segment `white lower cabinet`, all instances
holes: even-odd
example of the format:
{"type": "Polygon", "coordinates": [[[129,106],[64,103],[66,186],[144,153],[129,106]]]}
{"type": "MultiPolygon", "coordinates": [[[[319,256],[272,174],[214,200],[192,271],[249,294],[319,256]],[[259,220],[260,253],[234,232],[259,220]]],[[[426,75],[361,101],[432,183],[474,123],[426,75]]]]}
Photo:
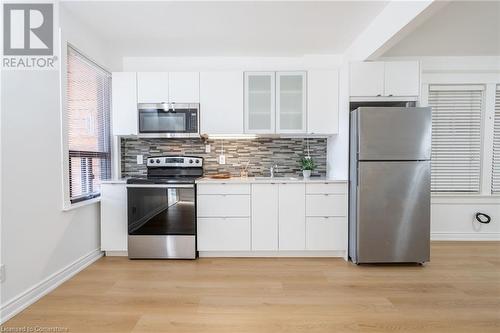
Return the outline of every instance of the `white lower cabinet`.
{"type": "Polygon", "coordinates": [[[278,186],[274,184],[252,184],[252,194],[251,198],[252,204],[251,218],[252,224],[252,250],[261,251],[274,251],[278,250],[278,202],[278,186]]]}
{"type": "Polygon", "coordinates": [[[198,251],[240,251],[251,252],[258,256],[259,251],[287,255],[287,251],[295,254],[310,251],[345,251],[347,244],[347,183],[320,183],[308,184],[291,182],[275,184],[270,183],[236,184],[213,183],[209,184],[198,184],[197,208],[198,216],[198,251]]]}
{"type": "Polygon", "coordinates": [[[198,184],[197,189],[197,245],[199,251],[251,251],[250,193],[250,185],[244,184],[231,184],[217,183],[215,184],[198,184]]]}
{"type": "Polygon", "coordinates": [[[279,250],[305,250],[305,184],[279,184],[279,239],[279,250]]]}
{"type": "Polygon", "coordinates": [[[100,204],[101,208],[101,251],[127,251],[127,237],[128,233],[127,210],[127,193],[126,184],[122,183],[105,183],[101,185],[101,200],[100,204]]]}
{"type": "Polygon", "coordinates": [[[347,245],[347,219],[344,217],[306,217],[306,250],[345,250],[347,245]]]}
{"type": "Polygon", "coordinates": [[[197,224],[198,240],[198,251],[251,251],[250,218],[234,218],[220,217],[218,218],[198,218],[197,224]]]}
{"type": "Polygon", "coordinates": [[[306,216],[317,216],[321,217],[328,216],[347,216],[347,194],[332,194],[327,193],[323,194],[308,194],[306,197],[306,216]]]}
{"type": "Polygon", "coordinates": [[[229,195],[223,194],[221,195],[198,195],[197,208],[198,216],[203,217],[250,217],[250,195],[229,195]]]}

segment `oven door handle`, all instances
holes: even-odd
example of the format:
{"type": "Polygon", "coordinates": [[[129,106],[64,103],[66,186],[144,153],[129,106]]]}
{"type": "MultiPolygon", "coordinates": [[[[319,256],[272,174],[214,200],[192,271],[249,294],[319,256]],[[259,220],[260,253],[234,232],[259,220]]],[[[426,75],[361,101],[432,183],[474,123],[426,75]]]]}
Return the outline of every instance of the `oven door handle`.
{"type": "Polygon", "coordinates": [[[126,187],[129,188],[194,188],[195,184],[127,184],[126,187]]]}

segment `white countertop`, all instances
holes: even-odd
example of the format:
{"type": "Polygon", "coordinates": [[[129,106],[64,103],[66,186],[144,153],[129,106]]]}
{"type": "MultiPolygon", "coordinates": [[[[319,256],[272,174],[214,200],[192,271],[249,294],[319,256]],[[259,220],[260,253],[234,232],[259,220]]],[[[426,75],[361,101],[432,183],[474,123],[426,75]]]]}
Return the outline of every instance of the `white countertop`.
{"type": "Polygon", "coordinates": [[[265,179],[257,177],[251,177],[245,178],[237,177],[233,177],[226,179],[215,179],[208,177],[204,177],[195,181],[199,184],[222,183],[232,183],[237,184],[241,183],[245,184],[260,183],[347,183],[347,180],[338,179],[334,178],[322,177],[312,177],[308,179],[304,179],[303,177],[283,177],[267,178],[265,179]]]}

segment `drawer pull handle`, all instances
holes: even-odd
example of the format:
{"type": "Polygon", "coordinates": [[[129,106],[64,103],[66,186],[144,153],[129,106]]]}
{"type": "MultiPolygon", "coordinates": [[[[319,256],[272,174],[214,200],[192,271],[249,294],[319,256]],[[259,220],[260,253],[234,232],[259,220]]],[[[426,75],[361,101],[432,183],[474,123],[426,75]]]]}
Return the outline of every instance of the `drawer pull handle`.
{"type": "Polygon", "coordinates": [[[328,196],[330,195],[325,193],[324,196],[328,196]]]}

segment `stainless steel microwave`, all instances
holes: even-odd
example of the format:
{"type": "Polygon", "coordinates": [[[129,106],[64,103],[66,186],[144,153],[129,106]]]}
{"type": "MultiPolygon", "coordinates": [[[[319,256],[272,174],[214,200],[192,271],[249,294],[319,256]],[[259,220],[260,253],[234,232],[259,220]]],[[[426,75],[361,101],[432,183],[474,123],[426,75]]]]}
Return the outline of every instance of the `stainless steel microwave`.
{"type": "Polygon", "coordinates": [[[199,137],[199,104],[193,103],[186,104],[166,103],[140,103],[138,106],[138,130],[140,137],[199,137]]]}

